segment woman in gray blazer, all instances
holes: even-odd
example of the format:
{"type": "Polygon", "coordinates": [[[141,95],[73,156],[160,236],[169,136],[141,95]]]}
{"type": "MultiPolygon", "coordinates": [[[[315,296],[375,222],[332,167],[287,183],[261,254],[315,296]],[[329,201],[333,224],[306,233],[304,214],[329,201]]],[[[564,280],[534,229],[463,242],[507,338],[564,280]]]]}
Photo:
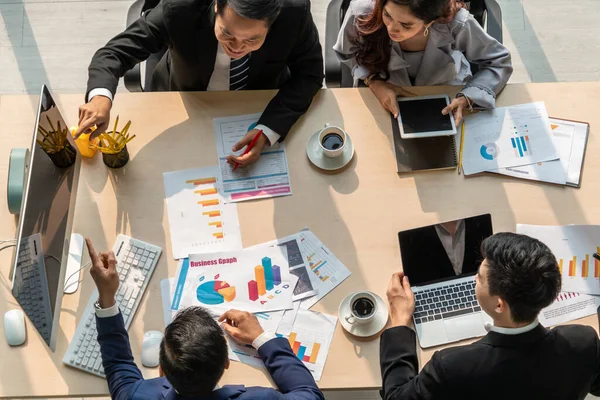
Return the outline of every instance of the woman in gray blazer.
{"type": "Polygon", "coordinates": [[[361,79],[369,86],[384,108],[397,116],[398,106],[396,99],[398,86],[465,85],[457,96],[442,112],[446,114],[453,111],[457,125],[462,119],[463,110],[475,107],[494,108],[496,95],[503,89],[513,71],[510,52],[500,43],[486,33],[470,13],[456,0],[352,0],[347,12],[334,49],[342,62],[351,68],[355,84],[361,79]],[[469,62],[479,65],[478,71],[472,75],[469,62]]]}

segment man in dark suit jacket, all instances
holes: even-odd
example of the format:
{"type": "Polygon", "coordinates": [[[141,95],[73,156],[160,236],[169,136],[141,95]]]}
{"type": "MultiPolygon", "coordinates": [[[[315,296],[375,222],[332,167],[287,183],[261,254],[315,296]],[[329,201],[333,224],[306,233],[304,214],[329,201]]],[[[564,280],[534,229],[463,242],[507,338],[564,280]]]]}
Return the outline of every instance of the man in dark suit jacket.
{"type": "Polygon", "coordinates": [[[166,327],[159,358],[160,378],[145,380],[135,363],[130,348],[128,335],[115,296],[120,283],[116,267],[116,260],[113,253],[96,253],[90,240],[86,240],[92,262],[91,273],[99,292],[99,298],[96,304],[96,321],[103,365],[112,400],[145,399],[167,400],[190,399],[222,400],[233,399],[246,400],[273,399],[306,400],[325,400],[309,371],[293,352],[287,340],[283,338],[276,338],[273,333],[263,331],[256,317],[250,313],[232,310],[226,313],[219,319],[224,330],[240,343],[254,346],[257,350],[279,391],[270,388],[248,387],[241,385],[228,385],[215,389],[225,369],[229,367],[227,344],[221,327],[214,321],[209,312],[201,307],[191,307],[179,312],[171,324],[166,327]]]}
{"type": "Polygon", "coordinates": [[[258,159],[265,144],[283,140],[294,123],[309,107],[314,96],[321,87],[323,79],[323,58],[317,30],[310,11],[310,0],[161,0],[157,5],[96,52],[89,67],[89,77],[86,98],[88,102],[79,108],[79,129],[76,136],[84,132],[90,132],[93,125],[98,127],[92,137],[104,131],[108,125],[112,103],[119,79],[131,68],[166,46],[168,50],[156,67],[152,79],[153,91],[251,90],[280,89],[263,112],[256,128],[248,133],[232,150],[237,151],[249,143],[260,129],[263,133],[252,151],[243,157],[230,156],[229,163],[236,162],[243,166],[258,159]]]}
{"type": "Polygon", "coordinates": [[[490,237],[482,243],[483,260],[476,277],[476,296],[483,310],[493,318],[494,324],[484,338],[470,345],[446,349],[436,352],[419,374],[415,332],[411,328],[414,298],[408,279],[403,273],[394,274],[388,289],[392,327],[383,332],[380,345],[380,359],[383,383],[382,396],[384,400],[437,399],[528,399],[584,399],[588,392],[600,396],[600,342],[594,329],[588,326],[574,325],[561,326],[548,330],[539,324],[537,318],[540,311],[554,301],[560,291],[561,277],[555,257],[547,246],[535,239],[511,233],[501,233],[490,237]]]}

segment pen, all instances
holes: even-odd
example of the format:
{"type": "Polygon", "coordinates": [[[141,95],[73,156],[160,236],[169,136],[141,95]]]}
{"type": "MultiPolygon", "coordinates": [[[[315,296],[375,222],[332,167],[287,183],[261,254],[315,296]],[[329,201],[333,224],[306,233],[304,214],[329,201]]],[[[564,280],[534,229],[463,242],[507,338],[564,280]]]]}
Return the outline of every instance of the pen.
{"type": "Polygon", "coordinates": [[[600,260],[600,254],[598,253],[594,253],[593,256],[595,259],[600,260]]]}
{"type": "MultiPolygon", "coordinates": [[[[247,147],[242,156],[246,154],[250,151],[252,150],[259,138],[263,133],[263,130],[259,130],[250,143],[247,147]]],[[[233,170],[233,171],[237,170],[235,169],[240,165],[237,163],[235,163],[233,170]]]]}
{"type": "Polygon", "coordinates": [[[461,136],[459,150],[459,157],[458,174],[460,175],[462,167],[463,150],[464,138],[465,125],[465,121],[463,119],[461,129],[461,136]]]}

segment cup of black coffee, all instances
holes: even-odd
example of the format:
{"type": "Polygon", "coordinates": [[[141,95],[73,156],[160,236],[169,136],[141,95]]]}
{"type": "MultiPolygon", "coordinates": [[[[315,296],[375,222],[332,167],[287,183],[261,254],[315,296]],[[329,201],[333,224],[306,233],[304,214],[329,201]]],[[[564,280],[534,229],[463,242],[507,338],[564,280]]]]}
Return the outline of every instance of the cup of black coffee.
{"type": "Polygon", "coordinates": [[[346,142],[346,134],[344,130],[336,126],[332,126],[327,123],[324,128],[320,131],[319,138],[319,143],[322,150],[325,156],[333,158],[337,157],[341,155],[344,149],[346,142]]]}
{"type": "Polygon", "coordinates": [[[365,324],[370,322],[376,314],[377,310],[377,302],[375,296],[369,292],[358,292],[352,296],[349,303],[350,310],[350,315],[345,318],[348,323],[353,324],[365,324]]]}

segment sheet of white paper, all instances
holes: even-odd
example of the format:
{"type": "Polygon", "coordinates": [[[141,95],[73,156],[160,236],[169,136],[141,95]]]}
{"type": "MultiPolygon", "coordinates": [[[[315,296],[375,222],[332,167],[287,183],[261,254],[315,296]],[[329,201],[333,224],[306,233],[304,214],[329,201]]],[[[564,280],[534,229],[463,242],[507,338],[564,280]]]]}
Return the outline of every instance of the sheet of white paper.
{"type": "Polygon", "coordinates": [[[255,250],[249,249],[217,253],[191,254],[188,263],[183,262],[177,280],[177,286],[172,307],[174,309],[196,305],[203,306],[216,312],[224,312],[232,308],[252,312],[263,312],[284,310],[292,308],[292,295],[294,282],[290,276],[286,250],[278,247],[269,247],[255,250]]]}
{"type": "Polygon", "coordinates": [[[160,281],[161,297],[162,301],[162,305],[165,327],[171,323],[177,312],[176,310],[171,310],[171,304],[175,291],[175,278],[168,278],[160,281]]]}
{"type": "Polygon", "coordinates": [[[567,181],[570,162],[575,129],[575,125],[569,122],[555,119],[550,119],[552,134],[552,138],[554,145],[558,150],[560,159],[515,167],[502,168],[492,171],[500,174],[525,179],[564,185],[567,181]]]}
{"type": "Polygon", "coordinates": [[[589,125],[584,123],[574,122],[575,126],[574,132],[574,136],[569,164],[567,183],[574,186],[579,186],[581,182],[581,176],[588,137],[589,133],[589,125]]]}
{"type": "MultiPolygon", "coordinates": [[[[230,117],[217,118],[213,120],[217,152],[219,159],[220,176],[223,183],[224,195],[227,201],[233,202],[288,195],[292,194],[287,158],[284,144],[278,142],[272,146],[266,145],[258,161],[246,167],[238,167],[234,172],[231,165],[227,164],[226,157],[231,154],[233,145],[241,139],[254,128],[261,114],[260,113],[230,117]]],[[[245,148],[236,154],[242,154],[245,148]]]]}
{"type": "Polygon", "coordinates": [[[293,310],[286,310],[283,315],[282,319],[279,324],[277,329],[277,333],[284,336],[289,336],[293,328],[294,323],[298,312],[300,308],[301,302],[296,300],[293,305],[293,310]]]}
{"type": "Polygon", "coordinates": [[[287,249],[287,255],[290,268],[290,273],[299,279],[297,286],[294,288],[293,297],[293,301],[297,301],[303,299],[316,295],[319,291],[315,289],[315,281],[319,279],[313,274],[309,272],[308,266],[309,264],[302,252],[299,245],[296,235],[292,235],[281,239],[275,240],[250,247],[252,249],[267,246],[265,247],[279,246],[287,249]]]}
{"type": "Polygon", "coordinates": [[[291,332],[284,335],[278,332],[278,336],[287,338],[296,356],[302,361],[312,374],[316,381],[320,380],[322,375],[329,350],[333,337],[337,323],[337,317],[306,310],[298,310],[291,332]]]}
{"type": "Polygon", "coordinates": [[[575,292],[596,295],[600,295],[600,262],[593,257],[594,253],[600,251],[600,225],[594,225],[542,226],[517,224],[517,232],[536,238],[544,243],[550,248],[557,259],[562,277],[562,290],[569,292],[575,292]]]}
{"type": "Polygon", "coordinates": [[[587,316],[596,314],[598,306],[600,306],[600,296],[593,296],[584,294],[568,292],[561,292],[556,300],[549,306],[545,308],[540,312],[539,319],[540,323],[547,327],[579,319],[587,316]]]}
{"type": "MultiPolygon", "coordinates": [[[[228,335],[226,335],[228,345],[229,359],[253,366],[259,368],[264,368],[264,364],[257,351],[250,345],[242,345],[236,342],[228,335]]],[[[264,331],[268,331],[276,334],[277,328],[283,317],[285,311],[274,311],[276,312],[262,313],[256,313],[257,318],[264,331]]]]}
{"type": "Polygon", "coordinates": [[[498,108],[473,114],[465,118],[465,129],[463,149],[463,172],[467,175],[509,167],[513,167],[558,159],[559,153],[553,142],[549,119],[543,101],[515,106],[498,108]]]}
{"type": "Polygon", "coordinates": [[[295,235],[300,243],[300,247],[308,262],[310,271],[313,276],[311,279],[318,294],[302,301],[301,308],[305,310],[311,307],[324,297],[342,282],[351,275],[350,271],[311,231],[307,230],[295,235]]]}
{"type": "Polygon", "coordinates": [[[237,250],[242,248],[242,242],[236,204],[226,204],[222,195],[222,187],[217,166],[169,172],[163,174],[173,257],[177,259],[184,258],[193,253],[213,252],[228,250],[237,250]]]}

